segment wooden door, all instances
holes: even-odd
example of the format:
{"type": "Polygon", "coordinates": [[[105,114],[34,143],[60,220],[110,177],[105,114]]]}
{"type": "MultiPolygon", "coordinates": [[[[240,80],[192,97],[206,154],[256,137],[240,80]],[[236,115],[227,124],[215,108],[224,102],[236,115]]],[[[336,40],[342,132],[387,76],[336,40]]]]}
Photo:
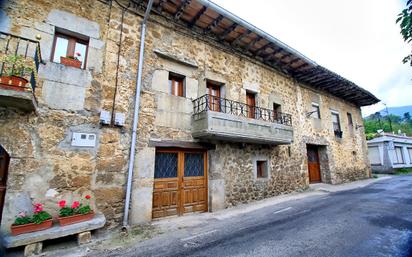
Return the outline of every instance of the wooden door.
{"type": "Polygon", "coordinates": [[[209,110],[214,111],[220,111],[220,86],[214,84],[208,83],[207,82],[207,86],[209,97],[209,106],[210,106],[209,110]]]}
{"type": "Polygon", "coordinates": [[[10,159],[8,154],[2,146],[0,144],[0,221],[1,221],[4,202],[6,191],[6,187],[8,171],[9,161],[10,159]]]}
{"type": "Polygon", "coordinates": [[[313,146],[308,146],[307,149],[308,162],[309,182],[312,183],[321,182],[320,165],[319,160],[319,156],[317,147],[313,146]]]}
{"type": "Polygon", "coordinates": [[[255,94],[251,93],[247,93],[246,96],[246,102],[248,106],[247,105],[248,118],[255,118],[255,113],[256,107],[255,109],[256,103],[255,94]]]}
{"type": "Polygon", "coordinates": [[[154,219],[168,216],[181,215],[192,212],[202,212],[207,211],[207,155],[205,151],[165,149],[161,149],[156,151],[155,168],[155,175],[153,197],[153,207],[152,216],[154,219]]]}

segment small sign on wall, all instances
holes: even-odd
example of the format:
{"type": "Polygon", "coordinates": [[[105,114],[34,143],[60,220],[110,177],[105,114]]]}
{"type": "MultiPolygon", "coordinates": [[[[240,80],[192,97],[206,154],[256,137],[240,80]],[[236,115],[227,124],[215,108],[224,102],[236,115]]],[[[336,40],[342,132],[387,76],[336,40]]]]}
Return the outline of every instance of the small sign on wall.
{"type": "Polygon", "coordinates": [[[95,147],[96,143],[96,134],[90,133],[85,133],[73,132],[72,137],[71,145],[73,146],[88,147],[95,147]]]}

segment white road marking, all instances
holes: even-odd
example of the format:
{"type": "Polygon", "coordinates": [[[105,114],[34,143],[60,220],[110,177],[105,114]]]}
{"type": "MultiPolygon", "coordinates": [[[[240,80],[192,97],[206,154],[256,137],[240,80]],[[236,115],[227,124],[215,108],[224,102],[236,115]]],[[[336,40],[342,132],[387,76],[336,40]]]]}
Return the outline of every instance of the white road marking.
{"type": "Polygon", "coordinates": [[[197,234],[180,240],[183,241],[188,241],[194,239],[198,237],[204,236],[212,233],[217,232],[217,230],[212,230],[210,231],[209,231],[197,234]]]}
{"type": "Polygon", "coordinates": [[[276,214],[287,211],[291,209],[292,209],[292,207],[288,207],[283,209],[273,212],[275,213],[273,214],[276,214]]]}

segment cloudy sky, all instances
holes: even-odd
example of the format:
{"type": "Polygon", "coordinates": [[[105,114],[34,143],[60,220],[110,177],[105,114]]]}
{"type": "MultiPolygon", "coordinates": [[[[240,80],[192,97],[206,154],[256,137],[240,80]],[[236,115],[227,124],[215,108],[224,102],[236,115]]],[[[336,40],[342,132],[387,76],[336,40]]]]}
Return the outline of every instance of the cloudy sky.
{"type": "MultiPolygon", "coordinates": [[[[212,0],[216,3],[240,17],[269,33],[302,53],[324,67],[336,72],[371,92],[389,106],[412,105],[412,67],[402,64],[401,59],[411,50],[402,40],[398,26],[395,22],[396,16],[403,9],[405,0],[296,0],[255,0],[251,1],[227,0],[212,0]]],[[[379,103],[373,106],[363,108],[363,115],[367,115],[383,108],[383,104],[379,103]]]]}

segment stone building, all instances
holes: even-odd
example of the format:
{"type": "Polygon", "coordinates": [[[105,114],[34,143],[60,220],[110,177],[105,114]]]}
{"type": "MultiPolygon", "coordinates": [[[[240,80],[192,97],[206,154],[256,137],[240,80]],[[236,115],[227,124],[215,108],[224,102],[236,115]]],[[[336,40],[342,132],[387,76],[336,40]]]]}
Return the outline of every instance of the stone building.
{"type": "Polygon", "coordinates": [[[105,214],[108,227],[120,225],[123,219],[129,170],[133,169],[131,188],[129,223],[134,224],[161,217],[196,211],[212,211],[281,194],[306,189],[311,182],[338,183],[370,177],[370,172],[360,107],[379,102],[372,94],[314,62],[287,45],[212,3],[201,0],[155,0],[147,22],[135,159],[128,169],[131,144],[142,19],[149,1],[129,0],[10,0],[4,1],[0,15],[0,48],[3,65],[9,55],[20,55],[29,63],[33,63],[33,70],[27,73],[28,86],[23,89],[6,85],[0,86],[0,138],[3,179],[0,185],[2,216],[1,230],[7,231],[17,212],[29,209],[32,202],[42,202],[49,211],[56,213],[57,200],[77,198],[92,193],[96,210],[105,214]],[[82,63],[78,69],[67,64],[67,56],[76,56],[82,63]]]}

